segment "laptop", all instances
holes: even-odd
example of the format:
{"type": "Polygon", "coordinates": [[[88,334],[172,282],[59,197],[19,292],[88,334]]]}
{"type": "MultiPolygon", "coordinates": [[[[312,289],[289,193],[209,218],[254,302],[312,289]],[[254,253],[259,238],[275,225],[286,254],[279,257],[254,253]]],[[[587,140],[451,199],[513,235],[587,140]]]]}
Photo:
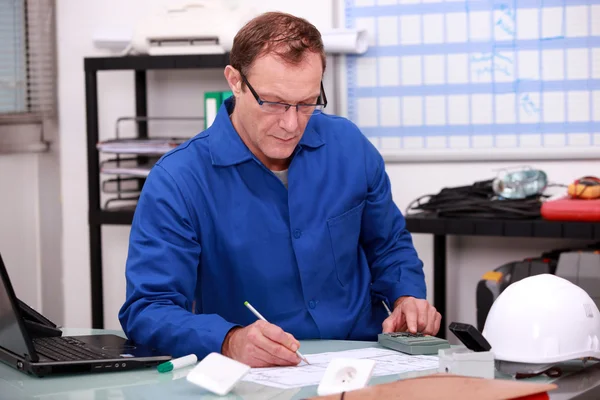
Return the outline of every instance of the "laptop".
{"type": "Polygon", "coordinates": [[[35,376],[41,377],[49,375],[96,372],[112,372],[152,367],[171,359],[172,357],[138,345],[117,335],[103,334],[83,336],[62,336],[62,331],[50,321],[27,306],[16,297],[4,263],[0,255],[0,361],[22,372],[35,376]]]}

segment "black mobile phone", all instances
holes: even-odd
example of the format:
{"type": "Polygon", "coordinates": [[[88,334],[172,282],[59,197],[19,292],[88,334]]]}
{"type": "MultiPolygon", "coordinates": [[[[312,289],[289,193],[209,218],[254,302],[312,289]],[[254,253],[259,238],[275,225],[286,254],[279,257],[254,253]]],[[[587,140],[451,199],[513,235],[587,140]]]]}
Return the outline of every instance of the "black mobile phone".
{"type": "Polygon", "coordinates": [[[456,322],[452,322],[449,327],[449,330],[469,349],[475,352],[482,352],[491,350],[491,345],[489,343],[481,333],[473,326],[469,324],[456,322]]]}

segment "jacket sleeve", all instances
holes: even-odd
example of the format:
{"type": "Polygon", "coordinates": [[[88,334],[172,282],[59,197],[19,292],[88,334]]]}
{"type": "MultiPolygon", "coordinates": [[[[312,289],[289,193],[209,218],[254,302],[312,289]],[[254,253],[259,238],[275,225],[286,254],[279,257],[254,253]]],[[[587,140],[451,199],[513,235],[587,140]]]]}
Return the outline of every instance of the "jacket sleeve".
{"type": "Polygon", "coordinates": [[[372,291],[386,298],[391,306],[400,296],[410,296],[421,299],[426,299],[426,289],[423,265],[413,245],[411,234],[407,231],[404,217],[392,199],[390,180],[385,170],[385,164],[377,149],[366,139],[365,156],[368,187],[365,209],[363,215],[361,235],[361,242],[371,269],[372,279],[372,291]]]}
{"type": "Polygon", "coordinates": [[[139,344],[148,346],[176,357],[194,353],[201,359],[211,352],[221,352],[222,343],[229,330],[235,325],[226,321],[218,315],[194,314],[192,310],[199,268],[201,248],[197,231],[191,218],[191,208],[173,177],[158,163],[152,170],[145,183],[136,209],[131,229],[126,267],[126,299],[119,313],[120,324],[128,338],[139,344]]]}

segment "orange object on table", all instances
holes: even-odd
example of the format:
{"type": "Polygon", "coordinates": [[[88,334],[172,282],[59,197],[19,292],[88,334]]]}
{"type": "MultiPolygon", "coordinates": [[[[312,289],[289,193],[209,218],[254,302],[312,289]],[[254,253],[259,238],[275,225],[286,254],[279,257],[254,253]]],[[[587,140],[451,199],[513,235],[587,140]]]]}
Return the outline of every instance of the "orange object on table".
{"type": "Polygon", "coordinates": [[[589,222],[600,222],[600,199],[591,199],[587,200],[583,199],[566,197],[555,200],[543,202],[540,211],[542,218],[547,220],[564,221],[589,222]]]}
{"type": "MultiPolygon", "coordinates": [[[[557,388],[556,384],[537,383],[504,379],[488,379],[446,374],[435,374],[427,376],[370,386],[365,388],[344,393],[343,400],[430,400],[449,399],[472,400],[549,400],[548,392],[557,388]]],[[[342,397],[340,393],[321,397],[315,397],[314,400],[338,400],[342,397]]]]}
{"type": "Polygon", "coordinates": [[[572,198],[583,199],[600,199],[600,179],[596,177],[592,176],[585,176],[575,181],[568,186],[568,193],[572,198]]]}

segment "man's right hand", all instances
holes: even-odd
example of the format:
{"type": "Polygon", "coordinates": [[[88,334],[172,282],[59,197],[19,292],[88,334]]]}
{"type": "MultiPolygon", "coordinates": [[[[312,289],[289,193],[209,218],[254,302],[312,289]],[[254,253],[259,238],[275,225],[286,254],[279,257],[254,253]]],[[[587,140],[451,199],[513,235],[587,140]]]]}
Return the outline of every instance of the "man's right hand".
{"type": "Polygon", "coordinates": [[[243,328],[237,327],[229,331],[225,338],[222,348],[222,354],[252,367],[290,366],[299,364],[300,359],[295,352],[300,346],[299,342],[290,334],[283,331],[280,327],[258,319],[255,323],[243,328]]]}

